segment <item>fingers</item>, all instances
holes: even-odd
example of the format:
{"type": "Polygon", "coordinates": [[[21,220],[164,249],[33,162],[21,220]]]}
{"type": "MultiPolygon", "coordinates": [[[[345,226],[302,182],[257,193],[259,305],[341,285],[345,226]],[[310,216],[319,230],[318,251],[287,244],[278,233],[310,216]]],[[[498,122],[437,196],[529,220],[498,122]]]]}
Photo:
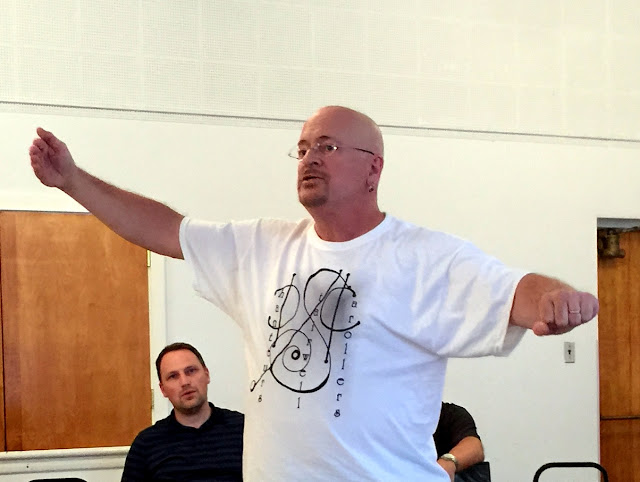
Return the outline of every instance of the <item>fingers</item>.
{"type": "Polygon", "coordinates": [[[50,149],[44,141],[37,137],[29,148],[29,153],[31,164],[34,169],[36,165],[42,163],[50,149]]]}
{"type": "Polygon", "coordinates": [[[51,142],[58,141],[58,139],[50,132],[40,127],[39,126],[36,130],[38,136],[47,142],[51,142]]]}
{"type": "Polygon", "coordinates": [[[37,147],[41,150],[46,150],[46,149],[48,146],[46,142],[40,138],[37,138],[33,140],[33,145],[37,147]]]}
{"type": "Polygon", "coordinates": [[[38,137],[34,139],[29,149],[29,152],[32,162],[37,161],[50,161],[60,156],[65,156],[69,154],[65,144],[56,137],[50,132],[38,127],[37,130],[38,137]]]}
{"type": "Polygon", "coordinates": [[[39,138],[35,138],[33,142],[31,147],[29,151],[31,153],[33,149],[33,153],[42,153],[46,152],[49,148],[49,147],[46,143],[46,142],[39,138]]]}
{"type": "Polygon", "coordinates": [[[565,333],[573,329],[573,327],[567,326],[563,327],[559,327],[554,323],[548,323],[540,321],[533,324],[532,331],[538,336],[557,335],[565,333]]]}
{"type": "Polygon", "coordinates": [[[35,130],[40,138],[40,139],[36,138],[34,141],[35,144],[38,140],[43,145],[47,146],[57,153],[61,151],[65,146],[64,142],[60,140],[52,133],[40,127],[35,130]]]}
{"type": "Polygon", "coordinates": [[[532,330],[536,336],[543,336],[550,335],[552,332],[552,328],[555,328],[555,325],[551,326],[551,325],[545,322],[541,321],[538,321],[533,324],[532,330]]]}
{"type": "Polygon", "coordinates": [[[42,154],[42,150],[37,146],[34,144],[32,144],[29,149],[29,155],[33,158],[34,156],[38,156],[42,154]]]}
{"type": "Polygon", "coordinates": [[[578,326],[591,320],[597,315],[599,307],[598,300],[592,295],[588,293],[563,288],[545,293],[541,298],[539,304],[539,313],[541,321],[534,324],[533,330],[536,335],[542,336],[552,334],[559,334],[564,333],[578,326]]]}

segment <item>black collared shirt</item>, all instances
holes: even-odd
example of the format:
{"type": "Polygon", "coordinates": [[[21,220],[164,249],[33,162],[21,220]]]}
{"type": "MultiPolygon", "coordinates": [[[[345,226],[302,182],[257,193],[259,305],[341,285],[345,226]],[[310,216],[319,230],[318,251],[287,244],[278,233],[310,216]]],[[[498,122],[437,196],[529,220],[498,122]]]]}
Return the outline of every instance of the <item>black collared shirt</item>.
{"type": "Polygon", "coordinates": [[[139,433],[134,440],[127,456],[122,478],[122,482],[153,481],[242,481],[242,458],[244,415],[235,411],[219,408],[209,403],[212,409],[211,416],[201,427],[195,428],[182,425],[175,419],[174,411],[166,418],[159,421],[139,433]]]}

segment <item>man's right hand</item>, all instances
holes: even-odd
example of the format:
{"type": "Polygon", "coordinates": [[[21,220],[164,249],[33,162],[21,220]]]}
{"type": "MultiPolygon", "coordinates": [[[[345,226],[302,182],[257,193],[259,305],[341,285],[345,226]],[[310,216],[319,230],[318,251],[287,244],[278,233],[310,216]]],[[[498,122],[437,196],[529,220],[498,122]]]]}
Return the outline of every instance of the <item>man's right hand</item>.
{"type": "Polygon", "coordinates": [[[180,227],[183,216],[164,204],[109,184],[77,167],[65,143],[46,130],[38,127],[37,132],[39,137],[35,139],[29,149],[31,164],[36,176],[44,185],[59,188],[84,207],[115,232],[127,240],[146,249],[164,255],[183,259],[179,238],[180,227]]]}
{"type": "Polygon", "coordinates": [[[60,140],[51,133],[41,128],[37,128],[37,133],[39,137],[35,138],[29,149],[29,153],[31,161],[31,165],[36,176],[44,185],[51,187],[56,187],[64,190],[69,187],[68,185],[77,167],[65,143],[60,140]]]}

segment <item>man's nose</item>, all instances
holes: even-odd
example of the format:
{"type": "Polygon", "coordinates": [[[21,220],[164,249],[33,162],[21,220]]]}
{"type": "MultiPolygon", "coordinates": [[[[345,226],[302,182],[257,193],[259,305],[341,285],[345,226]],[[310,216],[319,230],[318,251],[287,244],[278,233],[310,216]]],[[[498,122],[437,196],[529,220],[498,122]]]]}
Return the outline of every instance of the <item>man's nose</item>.
{"type": "Polygon", "coordinates": [[[300,159],[300,163],[305,164],[314,164],[319,165],[322,160],[317,148],[309,148],[305,153],[302,159],[300,159]]]}

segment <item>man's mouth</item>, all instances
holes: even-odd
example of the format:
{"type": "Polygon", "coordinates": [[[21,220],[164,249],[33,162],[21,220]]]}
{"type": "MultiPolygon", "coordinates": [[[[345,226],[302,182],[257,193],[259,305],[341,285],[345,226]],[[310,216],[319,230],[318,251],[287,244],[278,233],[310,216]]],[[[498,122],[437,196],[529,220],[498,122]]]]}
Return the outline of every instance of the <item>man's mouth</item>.
{"type": "Polygon", "coordinates": [[[310,173],[309,173],[302,176],[301,179],[302,182],[307,181],[312,181],[318,179],[322,179],[322,177],[316,174],[310,173]]]}

